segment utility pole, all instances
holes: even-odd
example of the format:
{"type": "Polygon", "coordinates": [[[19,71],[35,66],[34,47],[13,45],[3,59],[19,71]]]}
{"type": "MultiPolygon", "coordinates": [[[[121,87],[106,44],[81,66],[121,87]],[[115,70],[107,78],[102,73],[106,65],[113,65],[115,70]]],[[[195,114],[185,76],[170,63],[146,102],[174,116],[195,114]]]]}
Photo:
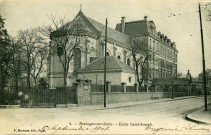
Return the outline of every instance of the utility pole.
{"type": "Polygon", "coordinates": [[[174,88],[174,81],[172,81],[172,95],[171,99],[174,99],[174,94],[173,96],[174,88]]]}
{"type": "Polygon", "coordinates": [[[199,11],[200,23],[201,37],[202,51],[202,57],[203,71],[203,76],[204,90],[204,97],[205,107],[205,111],[207,111],[207,97],[206,82],[206,78],[205,63],[204,48],[203,34],[202,23],[201,10],[201,6],[199,2],[199,11]]]}
{"type": "Polygon", "coordinates": [[[106,21],[105,34],[105,57],[104,70],[104,107],[106,107],[106,59],[107,55],[106,57],[107,51],[107,27],[108,21],[107,23],[107,19],[106,17],[106,21]]]}

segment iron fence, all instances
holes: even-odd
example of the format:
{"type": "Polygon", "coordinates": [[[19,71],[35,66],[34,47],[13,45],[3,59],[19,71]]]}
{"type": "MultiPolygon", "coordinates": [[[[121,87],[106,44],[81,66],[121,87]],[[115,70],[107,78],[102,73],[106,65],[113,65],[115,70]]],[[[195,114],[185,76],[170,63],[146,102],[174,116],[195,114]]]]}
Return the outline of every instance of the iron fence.
{"type": "Polygon", "coordinates": [[[124,88],[120,85],[111,85],[111,92],[118,92],[123,93],[124,92],[124,88]]]}
{"type": "Polygon", "coordinates": [[[136,90],[135,86],[126,86],[126,92],[136,92],[136,90]]]}

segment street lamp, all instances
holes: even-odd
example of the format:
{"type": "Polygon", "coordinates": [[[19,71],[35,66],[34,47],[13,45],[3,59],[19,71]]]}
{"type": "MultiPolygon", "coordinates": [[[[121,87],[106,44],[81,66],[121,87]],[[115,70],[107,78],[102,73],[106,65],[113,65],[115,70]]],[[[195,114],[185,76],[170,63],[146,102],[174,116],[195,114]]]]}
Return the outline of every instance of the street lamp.
{"type": "Polygon", "coordinates": [[[191,70],[188,70],[188,73],[186,75],[186,79],[188,82],[188,97],[190,93],[190,87],[191,79],[191,75],[189,71],[191,70]]]}

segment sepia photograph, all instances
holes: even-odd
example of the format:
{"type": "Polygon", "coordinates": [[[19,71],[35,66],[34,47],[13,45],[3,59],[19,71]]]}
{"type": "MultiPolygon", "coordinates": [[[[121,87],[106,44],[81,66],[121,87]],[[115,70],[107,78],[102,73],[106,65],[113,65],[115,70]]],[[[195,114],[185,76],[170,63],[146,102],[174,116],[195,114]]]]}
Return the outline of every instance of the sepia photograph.
{"type": "Polygon", "coordinates": [[[211,135],[211,5],[211,0],[91,0],[0,0],[0,135],[54,135],[115,134],[166,135],[211,135]]]}

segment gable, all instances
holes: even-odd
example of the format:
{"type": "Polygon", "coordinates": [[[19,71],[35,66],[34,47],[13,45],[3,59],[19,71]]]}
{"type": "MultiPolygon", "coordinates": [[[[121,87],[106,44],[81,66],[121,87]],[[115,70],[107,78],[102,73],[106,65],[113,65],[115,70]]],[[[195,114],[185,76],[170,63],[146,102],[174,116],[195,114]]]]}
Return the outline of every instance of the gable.
{"type": "Polygon", "coordinates": [[[84,18],[84,16],[79,15],[77,16],[76,17],[73,21],[72,25],[74,25],[78,26],[78,29],[81,30],[82,30],[86,33],[97,35],[99,34],[98,30],[88,22],[86,18],[84,18]]]}
{"type": "MultiPolygon", "coordinates": [[[[102,36],[104,39],[105,35],[105,25],[99,22],[95,21],[95,20],[85,16],[81,10],[74,19],[70,22],[63,26],[61,27],[70,27],[74,25],[80,24],[82,26],[81,30],[85,31],[85,34],[92,34],[94,36],[102,36]]],[[[118,31],[109,27],[108,26],[107,33],[108,41],[115,42],[119,44],[119,45],[128,46],[130,42],[130,38],[129,36],[118,31]]],[[[53,32],[54,33],[61,34],[62,31],[58,31],[60,30],[53,32]]]]}

